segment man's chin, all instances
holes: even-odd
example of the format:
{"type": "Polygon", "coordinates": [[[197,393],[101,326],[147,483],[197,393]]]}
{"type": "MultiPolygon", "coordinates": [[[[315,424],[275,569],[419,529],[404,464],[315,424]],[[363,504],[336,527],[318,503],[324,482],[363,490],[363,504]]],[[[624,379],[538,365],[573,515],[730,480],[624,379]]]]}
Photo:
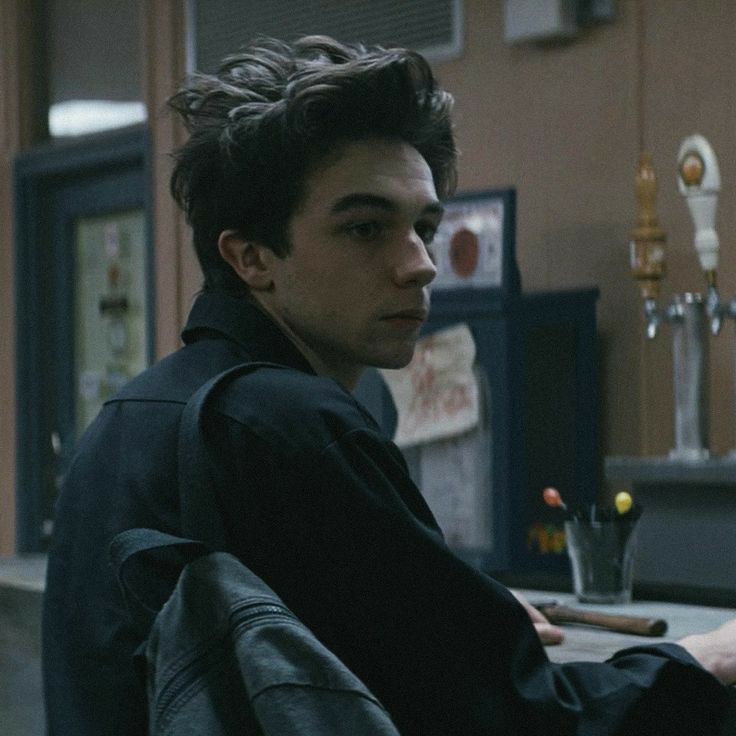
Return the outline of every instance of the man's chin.
{"type": "Polygon", "coordinates": [[[395,370],[405,368],[411,362],[414,352],[414,348],[412,345],[412,348],[404,353],[391,356],[386,356],[379,360],[374,361],[371,365],[376,368],[391,370],[395,370]]]}

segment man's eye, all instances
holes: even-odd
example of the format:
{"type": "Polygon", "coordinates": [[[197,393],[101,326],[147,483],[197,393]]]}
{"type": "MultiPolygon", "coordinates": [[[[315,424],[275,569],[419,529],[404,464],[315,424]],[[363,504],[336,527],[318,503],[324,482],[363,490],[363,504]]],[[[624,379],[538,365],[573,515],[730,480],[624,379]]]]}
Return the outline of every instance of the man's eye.
{"type": "Polygon", "coordinates": [[[418,223],[415,227],[415,231],[426,245],[431,244],[437,232],[437,226],[430,223],[418,223]]]}
{"type": "Polygon", "coordinates": [[[381,223],[374,221],[370,221],[368,222],[356,223],[347,227],[347,232],[351,235],[362,240],[373,240],[377,238],[381,235],[383,229],[381,223]]]}

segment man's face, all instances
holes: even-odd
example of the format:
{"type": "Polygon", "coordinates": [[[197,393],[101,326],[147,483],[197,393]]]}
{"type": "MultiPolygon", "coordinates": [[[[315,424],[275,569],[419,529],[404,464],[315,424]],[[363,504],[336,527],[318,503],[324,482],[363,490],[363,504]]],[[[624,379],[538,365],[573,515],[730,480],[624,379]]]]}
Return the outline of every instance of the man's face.
{"type": "Polygon", "coordinates": [[[412,357],[414,346],[428,309],[428,285],[437,273],[427,248],[442,217],[429,165],[413,147],[401,141],[373,140],[349,143],[308,177],[304,200],[291,219],[289,230],[291,249],[287,257],[272,260],[272,289],[256,297],[284,328],[320,374],[332,376],[348,387],[353,386],[365,366],[396,368],[406,365],[412,357]]]}

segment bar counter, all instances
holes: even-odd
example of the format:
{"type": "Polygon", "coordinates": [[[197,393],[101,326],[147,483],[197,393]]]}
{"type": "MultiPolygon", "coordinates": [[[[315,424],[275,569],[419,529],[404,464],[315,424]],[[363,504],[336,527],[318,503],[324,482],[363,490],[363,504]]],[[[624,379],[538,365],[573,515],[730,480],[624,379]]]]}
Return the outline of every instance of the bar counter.
{"type": "MultiPolygon", "coordinates": [[[[651,618],[662,618],[668,623],[668,629],[665,635],[660,637],[648,637],[619,633],[587,625],[565,624],[560,627],[565,632],[565,641],[560,645],[546,647],[550,660],[558,662],[581,661],[604,661],[617,651],[632,646],[678,640],[689,634],[707,632],[736,617],[736,609],[652,601],[637,601],[619,605],[590,604],[578,603],[573,594],[533,590],[520,590],[530,602],[555,600],[557,604],[584,610],[651,618]]],[[[731,705],[722,736],[736,736],[736,688],[731,688],[731,705]]]]}

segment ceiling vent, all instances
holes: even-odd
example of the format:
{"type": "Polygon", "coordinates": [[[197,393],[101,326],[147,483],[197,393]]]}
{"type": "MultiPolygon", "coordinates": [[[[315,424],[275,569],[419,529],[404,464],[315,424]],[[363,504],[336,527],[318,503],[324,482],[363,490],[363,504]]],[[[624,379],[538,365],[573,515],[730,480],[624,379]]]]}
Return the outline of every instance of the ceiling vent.
{"type": "Polygon", "coordinates": [[[214,72],[222,59],[237,50],[255,36],[264,35],[289,41],[306,34],[326,34],[341,41],[404,47],[418,51],[434,62],[459,57],[462,51],[463,0],[301,0],[297,2],[286,0],[189,0],[189,64],[191,69],[207,72],[214,72]]]}

